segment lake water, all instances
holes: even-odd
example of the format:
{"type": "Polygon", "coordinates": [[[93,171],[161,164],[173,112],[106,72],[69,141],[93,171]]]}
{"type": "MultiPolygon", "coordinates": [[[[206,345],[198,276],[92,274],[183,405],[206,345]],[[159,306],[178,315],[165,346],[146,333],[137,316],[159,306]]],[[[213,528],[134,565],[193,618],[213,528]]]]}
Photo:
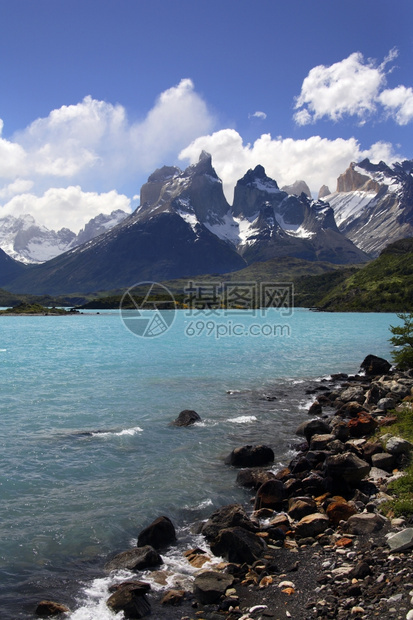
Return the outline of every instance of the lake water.
{"type": "MultiPolygon", "coordinates": [[[[0,607],[2,620],[34,617],[35,603],[47,597],[70,605],[73,620],[99,620],[113,617],[104,606],[109,581],[101,569],[108,557],[135,544],[138,533],[155,518],[165,513],[174,521],[182,545],[191,540],[190,523],[208,516],[215,508],[234,501],[246,502],[250,495],[235,485],[236,472],[223,463],[233,448],[246,443],[267,443],[275,450],[277,467],[287,461],[296,426],[305,418],[310,396],[305,393],[308,382],[338,372],[356,373],[367,353],[390,358],[389,326],[400,323],[394,314],[330,314],[299,310],[284,318],[272,308],[265,317],[243,313],[231,318],[222,312],[210,317],[192,317],[179,310],[171,327],[158,338],[138,337],[126,328],[117,311],[58,317],[0,317],[1,420],[0,449],[0,607]],[[187,429],[169,426],[182,409],[196,409],[203,422],[187,429]]],[[[173,572],[180,562],[172,553],[166,562],[173,572]]]]}

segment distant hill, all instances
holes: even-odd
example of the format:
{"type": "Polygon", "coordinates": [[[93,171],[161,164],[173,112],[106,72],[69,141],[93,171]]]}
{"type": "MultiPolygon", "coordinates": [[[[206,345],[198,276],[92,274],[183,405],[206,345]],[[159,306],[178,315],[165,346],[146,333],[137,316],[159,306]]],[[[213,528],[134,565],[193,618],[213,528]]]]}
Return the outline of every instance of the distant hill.
{"type": "Polygon", "coordinates": [[[392,312],[413,311],[413,238],[407,238],[393,243],[383,250],[378,258],[356,271],[336,286],[315,304],[322,310],[335,311],[380,312],[392,312]]]}

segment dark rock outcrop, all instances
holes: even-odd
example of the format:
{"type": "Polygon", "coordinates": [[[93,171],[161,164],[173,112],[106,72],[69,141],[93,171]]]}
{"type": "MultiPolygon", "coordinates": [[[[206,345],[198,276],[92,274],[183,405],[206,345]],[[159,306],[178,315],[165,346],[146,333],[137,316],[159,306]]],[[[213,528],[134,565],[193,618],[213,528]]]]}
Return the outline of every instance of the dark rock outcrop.
{"type": "Polygon", "coordinates": [[[172,423],[173,426],[183,427],[189,426],[201,421],[201,418],[198,413],[193,410],[182,410],[178,416],[172,423]]]}
{"type": "Polygon", "coordinates": [[[274,452],[269,446],[263,445],[247,445],[237,448],[235,448],[226,460],[227,464],[237,467],[259,467],[274,462],[274,452]]]}
{"type": "Polygon", "coordinates": [[[127,569],[128,570],[143,570],[147,568],[152,568],[160,565],[163,561],[158,552],[151,545],[145,545],[122,552],[118,554],[111,560],[105,564],[105,570],[109,572],[113,570],[127,569]]]}
{"type": "Polygon", "coordinates": [[[206,571],[197,576],[194,581],[194,593],[196,598],[201,604],[208,605],[218,601],[225,593],[228,588],[231,587],[234,581],[234,577],[225,573],[214,571],[206,571]]]}
{"type": "Polygon", "coordinates": [[[144,584],[140,582],[134,583],[132,582],[121,585],[110,597],[107,601],[107,606],[115,613],[123,612],[125,618],[130,619],[139,619],[147,616],[151,614],[151,606],[146,596],[146,592],[148,591],[148,584],[144,584]]]}
{"type": "Polygon", "coordinates": [[[391,368],[391,364],[386,360],[371,354],[364,359],[361,365],[361,369],[368,375],[384,375],[388,373],[391,368]]]}
{"type": "Polygon", "coordinates": [[[176,539],[176,535],[175,528],[171,520],[165,516],[161,516],[153,521],[148,527],[141,531],[138,537],[138,547],[151,546],[157,550],[161,549],[175,543],[176,539]]]}

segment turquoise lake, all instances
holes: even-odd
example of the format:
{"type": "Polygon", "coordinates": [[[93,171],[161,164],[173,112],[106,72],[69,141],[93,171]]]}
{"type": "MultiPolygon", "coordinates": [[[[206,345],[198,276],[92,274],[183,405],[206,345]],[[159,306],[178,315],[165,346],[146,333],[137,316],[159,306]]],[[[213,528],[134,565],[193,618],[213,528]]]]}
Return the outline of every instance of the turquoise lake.
{"type": "Polygon", "coordinates": [[[228,317],[224,311],[210,316],[190,316],[179,310],[170,328],[158,338],[138,337],[126,328],[117,311],[57,317],[0,317],[1,420],[0,451],[0,605],[2,619],[33,618],[36,602],[47,597],[70,605],[73,620],[89,620],[115,617],[101,607],[107,585],[101,568],[108,557],[131,546],[141,529],[162,513],[172,518],[182,539],[188,536],[190,523],[208,516],[217,507],[233,501],[248,502],[249,494],[235,484],[236,472],[223,463],[233,448],[246,443],[267,443],[275,450],[277,467],[288,460],[295,432],[313,398],[305,392],[309,382],[321,380],[336,372],[356,373],[364,357],[371,353],[390,359],[389,326],[401,322],[394,314],[317,313],[298,308],[288,317],[271,308],[265,317],[241,313],[228,317]],[[196,409],[203,422],[187,429],[169,426],[182,409],[196,409]]]}

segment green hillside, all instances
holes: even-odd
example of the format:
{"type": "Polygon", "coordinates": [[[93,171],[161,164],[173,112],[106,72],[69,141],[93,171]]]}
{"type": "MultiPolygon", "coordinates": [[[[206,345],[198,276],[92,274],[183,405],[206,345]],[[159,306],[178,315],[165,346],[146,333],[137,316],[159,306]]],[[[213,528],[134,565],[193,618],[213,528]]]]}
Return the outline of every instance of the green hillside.
{"type": "Polygon", "coordinates": [[[381,312],[409,312],[413,310],[413,238],[408,238],[391,244],[381,253],[379,257],[355,272],[323,296],[316,305],[320,310],[335,311],[381,312]]]}

